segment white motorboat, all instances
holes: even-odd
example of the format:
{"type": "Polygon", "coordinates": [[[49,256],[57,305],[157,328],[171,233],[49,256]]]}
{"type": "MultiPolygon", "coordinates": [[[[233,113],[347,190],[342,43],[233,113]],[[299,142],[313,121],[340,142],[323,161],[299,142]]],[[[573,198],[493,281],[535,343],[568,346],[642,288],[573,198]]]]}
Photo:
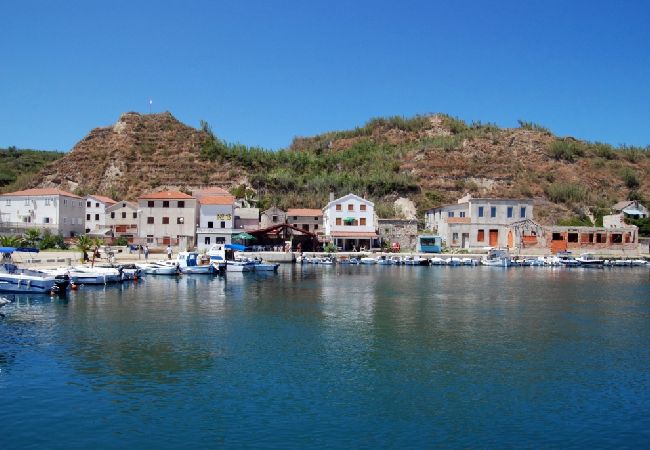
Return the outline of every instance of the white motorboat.
{"type": "Polygon", "coordinates": [[[509,267],[513,264],[507,250],[499,249],[492,249],[488,251],[488,255],[481,260],[481,264],[488,266],[503,267],[509,267]]]}
{"type": "Polygon", "coordinates": [[[45,271],[39,270],[20,268],[13,262],[12,255],[15,251],[26,252],[38,252],[38,249],[28,248],[0,247],[0,252],[2,255],[0,263],[0,292],[17,293],[57,293],[61,294],[65,293],[70,282],[69,276],[63,274],[52,274],[45,271]]]}
{"type": "Polygon", "coordinates": [[[439,257],[432,257],[430,260],[430,264],[433,265],[445,265],[446,263],[444,259],[439,257]]]}
{"type": "Polygon", "coordinates": [[[178,252],[176,261],[179,271],[184,274],[214,274],[218,271],[212,263],[205,264],[200,264],[200,257],[198,252],[188,251],[178,252]]]}
{"type": "Polygon", "coordinates": [[[598,258],[592,253],[583,253],[580,257],[576,258],[577,262],[578,260],[582,266],[601,266],[604,264],[604,260],[598,258]]]}
{"type": "Polygon", "coordinates": [[[370,257],[361,257],[360,260],[361,264],[372,265],[376,264],[377,262],[378,261],[374,258],[370,257]]]}
{"type": "Polygon", "coordinates": [[[149,263],[138,263],[134,264],[145,274],[152,275],[178,275],[178,269],[176,265],[162,264],[155,262],[149,263]]]}
{"type": "Polygon", "coordinates": [[[393,260],[389,257],[384,255],[380,256],[379,256],[376,261],[378,265],[392,265],[394,264],[393,260]]]}
{"type": "Polygon", "coordinates": [[[461,258],[455,257],[451,257],[446,261],[448,266],[458,266],[462,265],[462,261],[461,258]]]}
{"type": "Polygon", "coordinates": [[[421,257],[417,255],[415,256],[408,256],[404,257],[403,262],[405,265],[414,266],[418,266],[429,265],[429,260],[425,258],[421,258],[421,257]]]}

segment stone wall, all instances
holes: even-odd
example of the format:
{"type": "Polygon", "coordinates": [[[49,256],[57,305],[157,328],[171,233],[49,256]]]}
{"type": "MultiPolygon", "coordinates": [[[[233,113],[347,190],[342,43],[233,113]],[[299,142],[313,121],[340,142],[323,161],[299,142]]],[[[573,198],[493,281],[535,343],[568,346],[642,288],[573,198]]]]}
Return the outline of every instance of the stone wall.
{"type": "Polygon", "coordinates": [[[390,246],[393,242],[399,243],[402,250],[415,250],[417,238],[417,220],[395,219],[378,219],[379,231],[379,235],[383,242],[390,246]]]}

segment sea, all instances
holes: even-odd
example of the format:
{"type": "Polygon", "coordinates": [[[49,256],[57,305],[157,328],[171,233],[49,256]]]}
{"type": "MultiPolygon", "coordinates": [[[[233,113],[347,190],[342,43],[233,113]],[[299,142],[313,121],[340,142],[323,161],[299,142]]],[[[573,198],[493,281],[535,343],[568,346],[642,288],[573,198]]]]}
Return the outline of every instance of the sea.
{"type": "Polygon", "coordinates": [[[1,310],[7,316],[0,320],[0,449],[158,448],[650,448],[650,270],[646,268],[444,267],[283,265],[277,273],[230,273],[225,277],[198,275],[171,277],[147,276],[137,282],[97,287],[84,286],[63,298],[34,295],[5,295],[13,302],[1,310]]]}

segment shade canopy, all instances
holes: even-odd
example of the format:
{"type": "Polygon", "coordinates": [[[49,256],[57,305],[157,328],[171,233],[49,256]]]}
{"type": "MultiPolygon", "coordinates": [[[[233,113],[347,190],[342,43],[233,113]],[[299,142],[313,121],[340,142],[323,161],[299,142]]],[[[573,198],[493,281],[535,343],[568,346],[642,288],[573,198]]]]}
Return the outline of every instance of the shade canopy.
{"type": "Polygon", "coordinates": [[[234,239],[245,240],[255,240],[256,238],[252,235],[248,233],[244,232],[243,232],[233,236],[234,239]]]}
{"type": "Polygon", "coordinates": [[[249,248],[245,246],[238,244],[227,244],[224,246],[226,250],[227,249],[228,249],[240,251],[245,251],[249,248]]]}

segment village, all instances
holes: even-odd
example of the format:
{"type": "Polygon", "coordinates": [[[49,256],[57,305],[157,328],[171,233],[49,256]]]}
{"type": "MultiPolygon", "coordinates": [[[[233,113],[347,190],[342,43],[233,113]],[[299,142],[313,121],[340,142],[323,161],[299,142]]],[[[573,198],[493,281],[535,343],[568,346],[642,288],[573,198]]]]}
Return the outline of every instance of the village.
{"type": "Polygon", "coordinates": [[[417,219],[377,218],[373,201],[352,193],[337,198],[330,192],[329,202],[320,209],[292,208],[285,210],[274,207],[262,211],[243,199],[237,199],[224,188],[210,187],[189,193],[172,190],[143,194],[136,201],[116,200],[100,195],[79,196],[59,189],[29,189],[0,195],[0,236],[21,236],[29,229],[60,236],[69,243],[82,234],[99,238],[107,245],[129,246],[131,250],[146,246],[155,252],[171,246],[176,251],[190,249],[205,253],[213,244],[241,244],[256,252],[298,253],[307,252],[440,252],[481,254],[495,248],[502,248],[519,255],[554,255],[560,252],[590,252],[612,257],[648,254],[648,246],[639,235],[638,227],[626,223],[626,218],[648,218],[648,209],[638,201],[623,201],[611,206],[611,214],[603,216],[603,227],[571,226],[544,226],[535,221],[533,199],[473,198],[470,194],[458,199],[457,203],[427,210],[419,228],[417,219]]]}

